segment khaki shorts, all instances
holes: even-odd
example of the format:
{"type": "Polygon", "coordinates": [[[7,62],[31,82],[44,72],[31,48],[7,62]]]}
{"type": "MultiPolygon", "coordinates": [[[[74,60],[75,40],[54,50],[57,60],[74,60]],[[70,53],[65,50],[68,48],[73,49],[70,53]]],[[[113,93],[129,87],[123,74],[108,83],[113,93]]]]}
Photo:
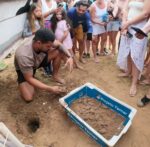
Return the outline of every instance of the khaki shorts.
{"type": "Polygon", "coordinates": [[[79,27],[73,29],[74,35],[75,38],[79,41],[84,39],[84,34],[82,25],[77,26],[79,27]]]}

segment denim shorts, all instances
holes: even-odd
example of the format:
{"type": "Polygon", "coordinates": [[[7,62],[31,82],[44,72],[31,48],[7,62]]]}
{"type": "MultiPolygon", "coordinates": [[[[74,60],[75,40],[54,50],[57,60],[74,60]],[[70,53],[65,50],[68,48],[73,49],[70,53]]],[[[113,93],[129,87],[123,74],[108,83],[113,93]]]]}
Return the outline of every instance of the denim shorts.
{"type": "Polygon", "coordinates": [[[121,22],[118,20],[114,20],[116,21],[110,21],[107,25],[107,32],[114,31],[119,31],[119,29],[121,26],[121,22]]]}

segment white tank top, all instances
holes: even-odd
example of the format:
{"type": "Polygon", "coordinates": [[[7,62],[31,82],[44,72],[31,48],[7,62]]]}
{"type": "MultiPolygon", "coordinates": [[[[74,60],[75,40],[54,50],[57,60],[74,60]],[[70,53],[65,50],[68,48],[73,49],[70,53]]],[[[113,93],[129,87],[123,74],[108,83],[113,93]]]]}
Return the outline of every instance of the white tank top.
{"type": "MultiPolygon", "coordinates": [[[[55,0],[52,0],[52,6],[49,8],[46,2],[46,0],[41,0],[42,8],[42,14],[43,14],[53,9],[56,9],[57,8],[57,4],[55,0]]],[[[50,15],[46,18],[44,19],[46,20],[50,20],[52,16],[52,14],[50,15]]]]}
{"type": "Polygon", "coordinates": [[[105,8],[102,9],[97,6],[95,2],[93,4],[95,8],[96,12],[95,11],[95,16],[102,21],[101,19],[103,15],[104,16],[107,12],[107,1],[105,1],[105,8]]]}

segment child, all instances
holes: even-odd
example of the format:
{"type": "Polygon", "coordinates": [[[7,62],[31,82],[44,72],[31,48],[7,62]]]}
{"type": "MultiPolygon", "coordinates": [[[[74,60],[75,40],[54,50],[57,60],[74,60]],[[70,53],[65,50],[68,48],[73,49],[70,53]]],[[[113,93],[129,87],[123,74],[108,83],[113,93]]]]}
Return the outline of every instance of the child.
{"type": "MultiPolygon", "coordinates": [[[[62,44],[63,42],[64,47],[69,50],[69,51],[72,55],[73,56],[74,56],[74,54],[72,50],[73,45],[71,37],[69,30],[70,28],[69,22],[67,18],[66,14],[64,10],[59,10],[61,11],[57,11],[56,14],[55,12],[52,18],[51,19],[51,25],[52,29],[55,34],[56,39],[60,41],[62,44]]],[[[79,66],[78,66],[76,62],[75,57],[73,57],[76,68],[83,68],[79,66]]]]}
{"type": "Polygon", "coordinates": [[[26,20],[23,32],[23,37],[27,37],[31,36],[39,29],[44,27],[44,23],[43,19],[44,21],[42,14],[41,8],[38,6],[36,5],[38,4],[33,3],[30,7],[30,9],[27,15],[27,20],[26,20]]]}
{"type": "Polygon", "coordinates": [[[37,4],[33,3],[31,6],[29,11],[27,15],[27,20],[26,20],[23,32],[23,37],[28,37],[32,35],[39,29],[44,27],[44,23],[41,9],[37,4]]]}

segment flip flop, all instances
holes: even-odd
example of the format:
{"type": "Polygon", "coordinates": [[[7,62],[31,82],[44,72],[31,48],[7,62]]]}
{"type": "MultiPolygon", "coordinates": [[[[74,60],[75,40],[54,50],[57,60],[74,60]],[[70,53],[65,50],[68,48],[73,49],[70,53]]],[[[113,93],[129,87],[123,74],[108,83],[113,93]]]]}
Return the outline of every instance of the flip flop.
{"type": "Polygon", "coordinates": [[[140,29],[135,27],[131,27],[134,31],[146,37],[148,37],[147,34],[146,34],[140,29]]]}

